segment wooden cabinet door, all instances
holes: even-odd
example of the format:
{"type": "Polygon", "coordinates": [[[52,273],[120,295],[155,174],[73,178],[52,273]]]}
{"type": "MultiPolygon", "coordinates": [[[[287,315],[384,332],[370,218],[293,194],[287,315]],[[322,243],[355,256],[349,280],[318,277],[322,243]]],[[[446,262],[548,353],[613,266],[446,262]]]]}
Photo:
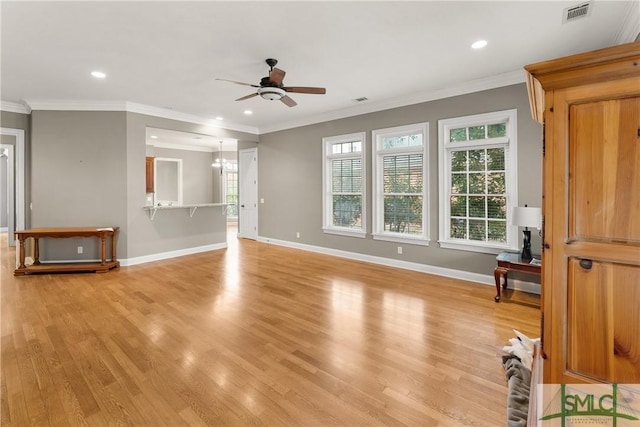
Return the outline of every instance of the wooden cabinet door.
{"type": "Polygon", "coordinates": [[[154,188],[154,157],[146,157],[146,191],[147,193],[151,193],[155,191],[154,188]]]}
{"type": "Polygon", "coordinates": [[[638,79],[628,79],[554,91],[548,102],[549,115],[546,125],[547,149],[545,163],[545,242],[547,246],[543,279],[546,287],[544,298],[544,349],[548,359],[545,365],[545,383],[603,382],[618,383],[640,383],[640,100],[638,79]]]}

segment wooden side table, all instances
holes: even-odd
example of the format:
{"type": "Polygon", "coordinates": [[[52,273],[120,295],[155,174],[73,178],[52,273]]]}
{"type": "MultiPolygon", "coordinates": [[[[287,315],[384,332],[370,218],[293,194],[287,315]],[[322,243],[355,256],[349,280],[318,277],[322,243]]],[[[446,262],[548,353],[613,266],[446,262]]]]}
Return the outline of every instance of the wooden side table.
{"type": "MultiPolygon", "coordinates": [[[[541,275],[541,265],[531,264],[529,260],[522,260],[520,253],[502,252],[496,258],[497,262],[497,266],[494,271],[497,294],[494,299],[495,302],[500,302],[501,296],[500,277],[504,275],[504,281],[503,288],[507,290],[507,276],[509,271],[517,271],[539,276],[541,275]]],[[[534,258],[539,260],[541,259],[540,255],[533,255],[534,258]]]]}
{"type": "Polygon", "coordinates": [[[81,228],[41,228],[18,231],[14,232],[19,243],[19,265],[14,271],[14,276],[21,276],[32,273],[52,273],[93,271],[99,273],[103,273],[115,268],[119,268],[120,264],[116,257],[116,236],[120,227],[89,228],[85,227],[81,228]],[[41,263],[39,259],[39,239],[44,238],[69,238],[71,237],[95,237],[100,241],[101,257],[100,262],[41,263]],[[34,238],[34,261],[32,265],[28,266],[25,265],[25,240],[28,238],[34,238]],[[106,243],[108,236],[111,240],[111,260],[107,259],[106,243]]]}

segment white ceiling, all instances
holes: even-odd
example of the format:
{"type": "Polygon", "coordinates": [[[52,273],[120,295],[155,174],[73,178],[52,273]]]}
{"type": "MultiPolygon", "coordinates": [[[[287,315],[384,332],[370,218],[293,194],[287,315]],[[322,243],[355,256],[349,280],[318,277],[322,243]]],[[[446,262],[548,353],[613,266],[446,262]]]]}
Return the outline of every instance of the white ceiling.
{"type": "Polygon", "coordinates": [[[593,0],[590,16],[563,24],[563,9],[581,1],[461,1],[289,2],[149,1],[1,2],[1,100],[5,103],[24,103],[32,108],[106,105],[125,102],[207,121],[222,116],[221,126],[259,133],[418,102],[445,95],[524,81],[523,65],[634,40],[640,30],[640,7],[638,1],[593,0]],[[293,108],[257,97],[237,103],[233,100],[252,92],[253,88],[215,80],[220,77],[255,84],[269,72],[264,60],[271,57],[279,60],[278,67],[286,71],[285,86],[326,86],[327,95],[291,94],[299,105],[293,108]],[[469,48],[478,39],[486,39],[489,45],[480,51],[469,48]],[[94,69],[106,72],[107,78],[99,81],[89,75],[94,69]],[[366,97],[370,100],[357,104],[354,98],[366,97]],[[253,111],[251,117],[243,114],[245,108],[253,111]]]}

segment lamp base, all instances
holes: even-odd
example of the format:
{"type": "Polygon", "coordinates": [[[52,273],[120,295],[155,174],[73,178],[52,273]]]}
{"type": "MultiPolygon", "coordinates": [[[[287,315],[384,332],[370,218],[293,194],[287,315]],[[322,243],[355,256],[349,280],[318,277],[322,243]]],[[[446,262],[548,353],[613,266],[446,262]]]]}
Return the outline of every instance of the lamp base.
{"type": "Polygon", "coordinates": [[[531,246],[531,231],[526,228],[523,231],[523,246],[521,254],[521,259],[525,261],[529,261],[532,259],[531,246]]]}

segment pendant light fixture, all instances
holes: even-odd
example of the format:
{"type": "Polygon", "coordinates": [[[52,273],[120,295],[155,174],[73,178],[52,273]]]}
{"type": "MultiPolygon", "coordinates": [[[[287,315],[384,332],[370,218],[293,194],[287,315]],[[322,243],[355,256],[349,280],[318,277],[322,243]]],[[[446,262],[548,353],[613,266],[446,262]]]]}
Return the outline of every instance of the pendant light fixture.
{"type": "Polygon", "coordinates": [[[222,152],[222,141],[219,141],[220,148],[219,149],[219,158],[216,158],[214,163],[212,163],[212,167],[220,168],[222,174],[222,169],[226,168],[228,167],[228,163],[224,158],[222,152]]]}

